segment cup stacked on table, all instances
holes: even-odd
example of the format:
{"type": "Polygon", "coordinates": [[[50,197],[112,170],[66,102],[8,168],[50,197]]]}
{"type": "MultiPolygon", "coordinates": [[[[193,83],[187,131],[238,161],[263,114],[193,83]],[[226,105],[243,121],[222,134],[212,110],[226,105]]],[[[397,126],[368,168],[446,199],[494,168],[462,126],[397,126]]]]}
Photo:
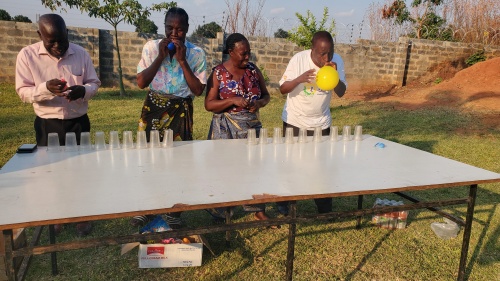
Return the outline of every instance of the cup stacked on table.
{"type": "Polygon", "coordinates": [[[310,130],[303,128],[299,129],[298,137],[294,137],[293,128],[286,127],[284,140],[282,134],[282,128],[276,127],[273,131],[272,142],[268,142],[268,128],[260,128],[259,138],[256,135],[256,129],[248,129],[247,134],[247,144],[251,145],[272,143],[276,145],[286,143],[284,144],[305,143],[309,142],[308,131],[313,131],[312,142],[318,143],[328,139],[332,142],[335,142],[340,140],[347,141],[355,140],[356,141],[363,141],[362,125],[356,125],[354,128],[354,136],[351,132],[351,126],[348,125],[343,126],[342,135],[339,137],[339,130],[337,126],[331,126],[329,136],[323,136],[323,132],[322,127],[310,128],[310,130]]]}
{"type": "Polygon", "coordinates": [[[163,141],[160,141],[159,131],[155,130],[150,130],[150,143],[147,142],[146,133],[145,131],[137,131],[137,142],[133,143],[133,135],[132,131],[123,131],[122,138],[122,143],[120,142],[119,133],[118,131],[109,131],[109,143],[106,143],[105,134],[103,131],[96,131],[94,134],[94,145],[92,145],[91,136],[90,132],[81,132],[80,145],[77,145],[76,136],[75,132],[68,132],[65,136],[65,146],[60,146],[59,137],[57,133],[49,133],[47,149],[48,152],[56,152],[65,151],[69,152],[76,151],[104,150],[131,149],[160,148],[163,148],[173,147],[173,131],[170,129],[166,129],[164,133],[163,141]]]}

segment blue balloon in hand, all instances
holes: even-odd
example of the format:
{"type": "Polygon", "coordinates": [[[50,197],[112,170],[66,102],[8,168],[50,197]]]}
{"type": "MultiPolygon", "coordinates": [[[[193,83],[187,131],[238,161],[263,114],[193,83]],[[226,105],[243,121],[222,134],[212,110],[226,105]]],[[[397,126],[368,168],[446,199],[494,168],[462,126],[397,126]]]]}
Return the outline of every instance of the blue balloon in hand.
{"type": "Polygon", "coordinates": [[[175,46],[173,42],[170,42],[167,47],[169,50],[174,50],[175,48],[175,46]]]}

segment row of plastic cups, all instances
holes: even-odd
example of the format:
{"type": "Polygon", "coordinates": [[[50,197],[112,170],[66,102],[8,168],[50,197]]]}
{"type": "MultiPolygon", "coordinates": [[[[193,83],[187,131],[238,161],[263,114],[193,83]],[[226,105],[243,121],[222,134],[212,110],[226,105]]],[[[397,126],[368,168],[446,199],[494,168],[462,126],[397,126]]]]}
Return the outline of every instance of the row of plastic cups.
{"type": "Polygon", "coordinates": [[[160,136],[158,130],[150,130],[150,141],[148,145],[146,134],[146,131],[137,131],[136,141],[135,146],[133,140],[132,131],[123,131],[123,142],[121,145],[117,131],[110,131],[109,138],[109,143],[107,148],[106,146],[104,132],[100,131],[95,133],[95,143],[94,147],[96,150],[111,149],[134,149],[132,148],[142,149],[146,148],[169,147],[173,146],[173,132],[170,128],[164,131],[164,137],[162,142],[160,142],[160,136]]]}
{"type": "MultiPolygon", "coordinates": [[[[251,145],[260,144],[268,144],[268,128],[261,128],[260,131],[259,137],[257,140],[256,134],[256,130],[252,128],[247,130],[247,143],[251,145]]],[[[284,141],[282,135],[282,128],[276,127],[274,131],[272,142],[275,144],[287,143],[290,144],[295,142],[293,128],[286,128],[284,141]]],[[[354,135],[352,138],[351,131],[351,126],[347,125],[343,127],[342,136],[342,140],[349,141],[353,139],[356,141],[360,141],[363,139],[362,134],[362,125],[355,125],[354,135]]],[[[314,130],[313,139],[312,137],[313,142],[323,142],[323,131],[321,127],[315,127],[314,130]]],[[[330,126],[330,133],[329,137],[330,141],[339,141],[338,126],[330,126]]],[[[300,128],[297,140],[300,143],[304,143],[308,142],[307,129],[303,128],[300,128]]]]}
{"type": "MultiPolygon", "coordinates": [[[[144,131],[137,131],[137,141],[134,146],[132,131],[123,131],[123,144],[120,143],[118,131],[109,131],[109,143],[106,145],[104,132],[100,131],[95,132],[95,142],[92,148],[90,132],[81,132],[80,145],[77,145],[76,136],[74,132],[70,132],[66,133],[64,151],[90,150],[94,148],[95,150],[116,149],[130,149],[137,148],[137,149],[161,147],[169,147],[173,146],[173,132],[170,128],[164,131],[164,137],[162,142],[160,142],[159,131],[155,130],[150,130],[150,140],[149,144],[147,143],[146,132],[144,131]]],[[[51,152],[61,151],[58,133],[48,133],[48,145],[47,150],[51,152]]]]}

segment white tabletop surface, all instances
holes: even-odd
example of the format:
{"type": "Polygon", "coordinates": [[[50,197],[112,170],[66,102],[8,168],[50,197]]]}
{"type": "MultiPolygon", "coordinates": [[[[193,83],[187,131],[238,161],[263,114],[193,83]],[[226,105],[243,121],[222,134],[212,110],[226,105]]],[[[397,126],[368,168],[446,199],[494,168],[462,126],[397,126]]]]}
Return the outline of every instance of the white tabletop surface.
{"type": "Polygon", "coordinates": [[[264,194],[280,196],[280,199],[262,199],[266,201],[376,193],[456,186],[500,181],[500,174],[492,172],[366,134],[363,141],[343,141],[331,142],[325,138],[324,142],[314,143],[310,137],[308,143],[252,145],[247,145],[245,140],[230,140],[175,142],[174,147],[168,148],[47,152],[43,146],[31,154],[15,154],[0,171],[0,229],[31,223],[31,225],[62,219],[100,218],[104,215],[130,213],[171,208],[176,204],[190,205],[187,209],[203,209],[209,204],[222,205],[260,202],[252,199],[264,194]],[[385,148],[374,147],[377,142],[385,143],[385,148]]]}

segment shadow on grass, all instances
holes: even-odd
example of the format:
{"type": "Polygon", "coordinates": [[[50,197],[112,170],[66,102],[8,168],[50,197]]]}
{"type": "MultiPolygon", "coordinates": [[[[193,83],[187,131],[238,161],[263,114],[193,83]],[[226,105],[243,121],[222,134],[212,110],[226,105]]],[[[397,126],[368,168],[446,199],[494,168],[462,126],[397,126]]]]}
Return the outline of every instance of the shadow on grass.
{"type": "Polygon", "coordinates": [[[403,110],[398,110],[387,104],[378,104],[358,102],[353,102],[347,105],[334,106],[330,108],[333,120],[333,124],[341,124],[362,125],[364,133],[391,140],[397,139],[399,136],[407,138],[425,136],[441,136],[444,134],[454,134],[458,131],[464,131],[463,128],[469,128],[463,134],[477,135],[476,131],[471,129],[479,126],[477,122],[477,116],[471,113],[460,111],[454,108],[436,107],[429,109],[403,110]]]}
{"type": "MultiPolygon", "coordinates": [[[[469,250],[469,261],[466,266],[466,279],[469,279],[471,272],[476,264],[488,265],[497,261],[495,257],[496,253],[500,252],[499,244],[500,238],[500,227],[497,226],[491,233],[490,226],[494,227],[493,221],[494,215],[498,208],[498,203],[500,200],[500,195],[481,188],[478,191],[478,197],[476,203],[474,222],[482,226],[481,232],[478,236],[473,234],[472,241],[477,241],[477,243],[470,243],[469,248],[473,247],[472,254],[469,250]],[[487,216],[485,220],[478,218],[487,216]],[[486,198],[488,202],[483,202],[486,198]],[[487,235],[490,231],[491,235],[487,235]]],[[[242,271],[246,268],[254,266],[255,261],[258,257],[267,255],[276,248],[287,242],[288,236],[284,235],[282,231],[275,234],[283,236],[275,238],[273,242],[257,254],[253,253],[245,241],[258,234],[260,230],[256,230],[253,234],[233,237],[231,250],[239,249],[242,255],[248,258],[248,260],[243,267],[225,275],[224,278],[232,278],[238,276],[238,272],[242,271]]],[[[370,251],[365,254],[353,270],[345,278],[345,280],[352,280],[355,276],[388,239],[395,230],[387,230],[389,231],[377,240],[374,244],[370,251]]],[[[466,197],[468,193],[466,187],[459,187],[444,195],[448,200],[451,195],[455,198],[466,197]]],[[[306,227],[309,225],[333,223],[344,221],[353,221],[357,218],[344,218],[331,221],[319,220],[298,224],[306,227]]],[[[325,229],[309,231],[297,234],[296,238],[301,237],[306,237],[316,234],[325,234],[331,232],[330,228],[325,229]]],[[[420,220],[428,220],[440,215],[418,216],[418,212],[426,210],[420,209],[412,211],[412,215],[409,221],[420,220]]],[[[314,208],[311,200],[297,202],[304,213],[309,213],[314,208]]],[[[451,210],[447,209],[447,212],[465,219],[466,213],[455,208],[451,210]]],[[[342,198],[342,202],[334,202],[343,205],[342,209],[348,209],[345,205],[348,201],[355,202],[355,197],[342,198]]],[[[357,231],[356,226],[349,226],[347,227],[336,227],[335,231],[357,231]]],[[[368,219],[360,226],[363,228],[370,227],[374,227],[368,219]]],[[[458,239],[463,239],[463,228],[457,238],[458,239]]],[[[433,194],[427,194],[429,197],[434,198],[433,194]]],[[[281,226],[288,232],[286,225],[281,226]]],[[[350,209],[356,209],[355,205],[350,209]]],[[[460,205],[460,209],[466,206],[460,205]]]]}
{"type": "MultiPolygon", "coordinates": [[[[478,263],[478,264],[487,265],[498,262],[498,256],[496,259],[494,255],[500,253],[500,226],[497,225],[488,239],[487,233],[491,225],[495,213],[498,208],[498,203],[492,205],[491,209],[487,210],[488,216],[485,221],[480,221],[475,218],[474,222],[478,223],[483,227],[481,233],[477,239],[477,244],[473,251],[471,255],[465,271],[465,279],[468,280],[475,264],[478,263]],[[488,251],[482,250],[483,249],[488,249],[488,251]]],[[[499,202],[498,197],[496,202],[499,202]]]]}
{"type": "Polygon", "coordinates": [[[148,90],[134,89],[135,90],[129,89],[125,89],[127,96],[120,96],[119,89],[105,88],[104,89],[100,89],[96,95],[94,96],[92,100],[144,100],[148,92],[148,90]]]}

